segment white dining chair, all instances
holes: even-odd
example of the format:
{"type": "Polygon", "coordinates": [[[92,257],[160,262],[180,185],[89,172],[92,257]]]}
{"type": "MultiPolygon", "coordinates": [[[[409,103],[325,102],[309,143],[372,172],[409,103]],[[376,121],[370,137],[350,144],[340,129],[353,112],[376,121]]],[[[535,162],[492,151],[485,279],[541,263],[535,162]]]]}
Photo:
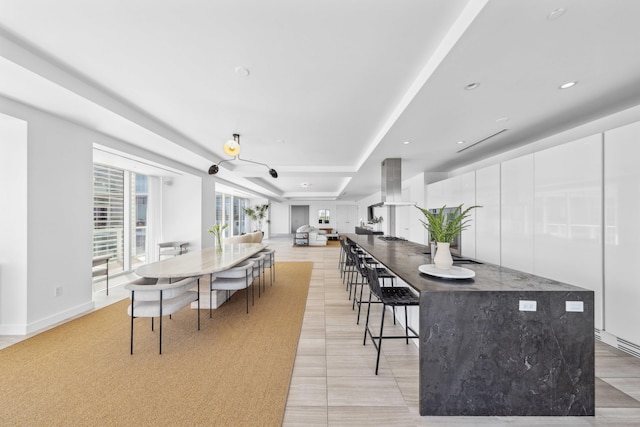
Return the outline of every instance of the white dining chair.
{"type": "Polygon", "coordinates": [[[216,290],[224,290],[228,291],[228,298],[230,298],[229,292],[232,291],[246,289],[246,311],[249,312],[249,287],[251,287],[252,293],[252,306],[254,302],[253,279],[253,274],[254,262],[251,260],[247,260],[243,264],[229,269],[211,274],[210,291],[210,317],[212,317],[212,308],[213,302],[212,293],[216,290]]]}

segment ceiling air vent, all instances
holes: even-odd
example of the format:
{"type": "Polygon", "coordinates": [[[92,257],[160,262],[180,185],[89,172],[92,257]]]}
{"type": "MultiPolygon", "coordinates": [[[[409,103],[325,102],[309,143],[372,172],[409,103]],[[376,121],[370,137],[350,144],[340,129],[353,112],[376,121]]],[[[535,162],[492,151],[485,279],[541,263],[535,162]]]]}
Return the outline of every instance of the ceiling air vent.
{"type": "Polygon", "coordinates": [[[457,153],[460,153],[479,144],[488,140],[508,130],[506,128],[486,137],[467,146],[457,151],[457,153]]]}

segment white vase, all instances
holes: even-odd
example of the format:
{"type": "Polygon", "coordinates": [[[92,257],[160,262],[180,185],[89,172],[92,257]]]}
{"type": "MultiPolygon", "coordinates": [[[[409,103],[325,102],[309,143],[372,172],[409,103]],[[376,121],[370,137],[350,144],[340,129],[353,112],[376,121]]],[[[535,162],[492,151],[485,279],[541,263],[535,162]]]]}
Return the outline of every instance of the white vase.
{"type": "Polygon", "coordinates": [[[450,251],[450,243],[441,242],[437,242],[437,248],[436,253],[434,259],[434,263],[437,269],[447,270],[451,269],[453,264],[453,260],[450,251]]]}

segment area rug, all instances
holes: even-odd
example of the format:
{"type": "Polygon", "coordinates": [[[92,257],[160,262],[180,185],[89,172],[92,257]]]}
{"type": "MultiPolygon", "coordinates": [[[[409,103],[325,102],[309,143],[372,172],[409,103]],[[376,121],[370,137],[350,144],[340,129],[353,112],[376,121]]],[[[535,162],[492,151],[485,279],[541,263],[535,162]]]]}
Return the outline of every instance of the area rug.
{"type": "Polygon", "coordinates": [[[163,355],[158,354],[158,329],[152,333],[149,318],[135,319],[134,354],[129,354],[130,319],[126,312],[129,301],[125,300],[62,325],[0,351],[0,425],[5,426],[152,426],[177,426],[196,425],[219,426],[281,426],[305,307],[312,267],[310,262],[276,263],[276,280],[255,302],[246,314],[244,291],[240,291],[214,312],[210,320],[208,310],[201,310],[201,330],[197,331],[197,311],[186,307],[163,322],[163,355]]]}

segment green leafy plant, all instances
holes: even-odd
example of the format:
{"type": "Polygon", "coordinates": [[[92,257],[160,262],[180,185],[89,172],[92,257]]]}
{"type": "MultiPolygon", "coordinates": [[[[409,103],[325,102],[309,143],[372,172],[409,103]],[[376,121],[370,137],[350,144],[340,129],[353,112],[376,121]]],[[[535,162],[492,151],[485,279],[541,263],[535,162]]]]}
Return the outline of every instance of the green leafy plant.
{"type": "Polygon", "coordinates": [[[369,222],[374,224],[378,224],[383,222],[383,218],[384,217],[380,216],[379,217],[373,216],[369,222]]]}
{"type": "Polygon", "coordinates": [[[463,210],[462,203],[451,212],[445,212],[446,204],[441,208],[437,214],[423,208],[416,206],[423,214],[427,220],[420,220],[430,234],[432,240],[445,243],[451,243],[457,235],[458,235],[469,226],[470,219],[468,219],[471,210],[482,206],[472,206],[463,210]]]}
{"type": "Polygon", "coordinates": [[[221,238],[223,230],[227,228],[228,224],[217,224],[212,227],[213,228],[206,230],[211,233],[215,235],[217,247],[220,251],[222,247],[221,241],[221,238]]]}
{"type": "MultiPolygon", "coordinates": [[[[268,204],[257,205],[253,207],[249,207],[243,208],[245,214],[250,217],[256,228],[255,231],[262,231],[263,226],[268,210],[270,207],[270,203],[266,203],[268,204]]],[[[265,222],[269,223],[269,219],[265,222]]]]}

